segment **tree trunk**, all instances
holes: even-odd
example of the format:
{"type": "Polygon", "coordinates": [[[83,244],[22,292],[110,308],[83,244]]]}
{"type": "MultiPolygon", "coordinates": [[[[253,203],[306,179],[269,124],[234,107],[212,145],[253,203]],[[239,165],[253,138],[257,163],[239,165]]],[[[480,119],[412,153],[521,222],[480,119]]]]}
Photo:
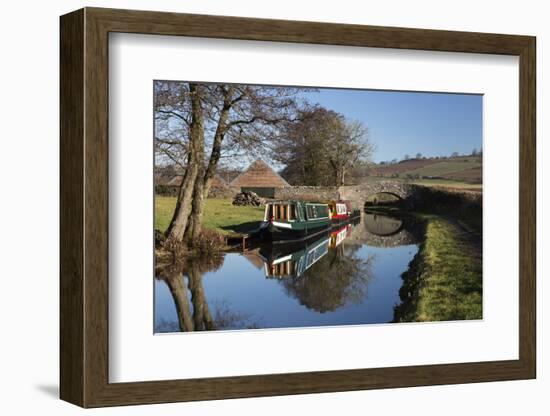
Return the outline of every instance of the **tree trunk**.
{"type": "Polygon", "coordinates": [[[346,171],[345,167],[343,167],[341,168],[340,181],[340,185],[338,186],[344,186],[345,182],[345,175],[346,171]]]}
{"type": "Polygon", "coordinates": [[[340,171],[338,168],[337,164],[332,159],[329,161],[333,171],[334,177],[334,184],[336,187],[340,186],[340,171]]]}
{"type": "Polygon", "coordinates": [[[195,183],[192,206],[192,210],[188,226],[185,235],[186,240],[191,243],[198,239],[202,226],[202,221],[204,210],[204,204],[205,200],[208,196],[209,192],[217,167],[220,155],[222,136],[217,144],[215,140],[208,168],[206,170],[202,169],[199,170],[199,175],[195,183]]]}
{"type": "Polygon", "coordinates": [[[199,171],[200,164],[204,161],[199,159],[201,152],[204,152],[204,125],[201,105],[200,88],[197,84],[190,83],[192,119],[190,129],[190,135],[189,152],[187,162],[187,166],[179,192],[175,210],[170,224],[166,232],[167,238],[173,238],[182,242],[192,208],[192,202],[194,187],[199,171]]]}
{"type": "Polygon", "coordinates": [[[193,188],[192,208],[185,233],[184,238],[188,245],[192,245],[199,239],[202,223],[202,218],[204,207],[204,200],[205,196],[204,189],[204,167],[199,167],[199,171],[193,188]]]}
{"type": "Polygon", "coordinates": [[[205,171],[202,162],[199,168],[199,173],[195,182],[193,195],[192,210],[185,234],[186,241],[190,244],[198,240],[201,231],[204,208],[204,202],[208,195],[211,184],[216,172],[218,163],[221,155],[221,148],[224,137],[227,130],[227,122],[231,106],[232,90],[230,89],[225,98],[216,130],[208,166],[205,171]]]}
{"type": "Polygon", "coordinates": [[[163,278],[168,286],[174,301],[178,318],[179,327],[182,332],[189,332],[194,331],[194,325],[191,316],[191,312],[189,300],[187,294],[187,290],[183,283],[183,278],[182,273],[178,271],[174,271],[163,278]]]}
{"type": "Polygon", "coordinates": [[[203,309],[205,302],[206,304],[204,294],[202,288],[202,281],[201,283],[202,276],[200,272],[198,271],[196,266],[191,265],[188,271],[189,281],[189,287],[191,294],[191,299],[193,306],[193,319],[195,331],[199,331],[203,330],[203,309]]]}
{"type": "Polygon", "coordinates": [[[214,329],[214,324],[206,298],[202,281],[203,275],[198,265],[191,264],[188,272],[189,280],[189,287],[191,294],[191,298],[193,306],[193,319],[195,331],[210,330],[214,329]]]}

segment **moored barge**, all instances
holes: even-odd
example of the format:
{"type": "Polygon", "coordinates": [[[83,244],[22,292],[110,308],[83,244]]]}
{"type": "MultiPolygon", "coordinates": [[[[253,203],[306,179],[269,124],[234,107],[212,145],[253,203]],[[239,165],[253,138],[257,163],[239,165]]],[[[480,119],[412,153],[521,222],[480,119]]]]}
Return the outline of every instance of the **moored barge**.
{"type": "Polygon", "coordinates": [[[266,204],[264,215],[264,220],[262,227],[265,237],[274,241],[299,241],[319,234],[331,227],[331,221],[329,208],[328,204],[298,201],[274,201],[266,204]]]}
{"type": "Polygon", "coordinates": [[[329,206],[330,217],[332,222],[338,224],[349,220],[350,214],[347,204],[343,201],[329,201],[327,205],[329,206]]]}

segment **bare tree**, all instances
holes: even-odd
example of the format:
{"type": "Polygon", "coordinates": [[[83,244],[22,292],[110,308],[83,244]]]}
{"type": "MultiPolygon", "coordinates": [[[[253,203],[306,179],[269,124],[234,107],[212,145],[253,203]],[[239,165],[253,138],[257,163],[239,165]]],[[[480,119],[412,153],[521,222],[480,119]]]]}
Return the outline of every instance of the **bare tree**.
{"type": "Polygon", "coordinates": [[[156,127],[156,154],[158,158],[166,158],[185,167],[185,172],[179,194],[175,212],[166,236],[190,243],[196,240],[200,234],[204,207],[204,200],[207,196],[221,158],[245,155],[251,156],[267,150],[271,141],[278,135],[280,125],[294,118],[297,107],[296,95],[301,89],[282,87],[271,87],[231,84],[200,84],[181,82],[169,82],[161,81],[155,90],[156,94],[155,111],[158,129],[156,127]],[[182,160],[182,154],[187,157],[182,160]]]}
{"type": "Polygon", "coordinates": [[[333,184],[331,174],[331,168],[325,154],[325,143],[327,139],[327,122],[337,114],[321,107],[309,107],[301,110],[298,114],[295,122],[285,124],[283,132],[274,145],[272,151],[272,158],[285,166],[282,174],[288,182],[294,185],[326,185],[333,184]]]}
{"type": "Polygon", "coordinates": [[[346,120],[343,115],[316,105],[300,112],[298,122],[286,126],[285,134],[278,140],[278,144],[274,149],[274,158],[286,166],[282,174],[293,184],[306,185],[334,185],[339,186],[345,184],[347,173],[353,169],[364,172],[371,159],[374,147],[368,139],[366,127],[359,122],[346,120]]]}
{"type": "Polygon", "coordinates": [[[360,160],[370,160],[374,151],[374,145],[368,140],[367,129],[360,121],[347,121],[343,116],[339,116],[337,121],[334,125],[335,130],[328,141],[327,154],[335,176],[335,186],[341,186],[345,185],[346,175],[349,169],[355,165],[360,160]]]}

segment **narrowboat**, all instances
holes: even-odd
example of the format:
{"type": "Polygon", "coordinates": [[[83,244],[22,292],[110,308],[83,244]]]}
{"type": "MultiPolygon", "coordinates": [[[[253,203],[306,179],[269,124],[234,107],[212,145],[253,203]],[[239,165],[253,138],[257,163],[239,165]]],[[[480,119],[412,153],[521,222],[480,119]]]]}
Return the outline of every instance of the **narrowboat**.
{"type": "Polygon", "coordinates": [[[296,278],[301,276],[314,264],[328,253],[330,238],[327,233],[323,233],[321,237],[312,241],[297,243],[293,243],[267,247],[260,250],[260,254],[264,260],[264,270],[267,278],[275,278],[279,279],[288,278],[296,278]],[[277,246],[281,247],[279,250],[277,246]]]}
{"type": "Polygon", "coordinates": [[[331,221],[334,223],[339,223],[347,221],[349,218],[349,214],[347,205],[343,202],[339,201],[329,201],[328,204],[330,213],[331,221]]]}
{"type": "Polygon", "coordinates": [[[346,205],[349,219],[355,218],[360,216],[361,215],[361,211],[359,209],[355,208],[353,208],[353,205],[351,201],[349,200],[341,200],[340,202],[344,203],[346,205]]]}
{"type": "Polygon", "coordinates": [[[274,201],[266,204],[262,229],[266,238],[275,241],[299,241],[319,234],[331,227],[331,220],[328,204],[297,201],[274,201]]]}

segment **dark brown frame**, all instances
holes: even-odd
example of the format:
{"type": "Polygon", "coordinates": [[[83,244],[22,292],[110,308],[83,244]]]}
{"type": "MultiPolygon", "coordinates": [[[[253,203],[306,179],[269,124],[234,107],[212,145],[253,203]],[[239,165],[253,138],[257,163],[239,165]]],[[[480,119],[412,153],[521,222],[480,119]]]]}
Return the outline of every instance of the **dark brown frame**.
{"type": "Polygon", "coordinates": [[[60,105],[61,153],[60,332],[60,395],[63,400],[85,407],[90,407],[341,391],[536,378],[535,256],[536,240],[535,115],[536,97],[535,83],[536,41],[534,37],[522,36],[320,23],[91,8],[85,8],[63,16],[60,20],[61,37],[60,50],[61,78],[60,105]],[[519,360],[332,371],[127,383],[108,383],[108,36],[109,32],[117,32],[357,46],[511,55],[520,56],[520,179],[519,360]]]}

